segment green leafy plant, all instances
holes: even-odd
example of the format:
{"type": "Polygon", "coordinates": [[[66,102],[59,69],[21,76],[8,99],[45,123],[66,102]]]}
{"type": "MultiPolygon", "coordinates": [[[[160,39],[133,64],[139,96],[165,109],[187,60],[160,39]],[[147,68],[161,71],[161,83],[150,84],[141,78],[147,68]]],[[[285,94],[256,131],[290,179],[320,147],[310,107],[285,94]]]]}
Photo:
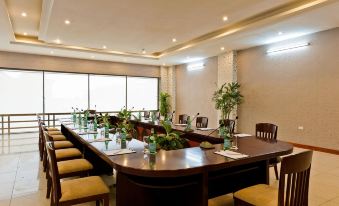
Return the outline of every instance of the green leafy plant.
{"type": "Polygon", "coordinates": [[[165,121],[161,121],[161,124],[164,128],[166,132],[166,134],[161,134],[157,135],[156,139],[157,145],[160,149],[168,150],[172,150],[181,149],[185,147],[186,144],[187,146],[187,140],[184,138],[182,138],[180,137],[181,133],[174,131],[172,131],[172,129],[171,124],[165,121]]]}
{"type": "Polygon", "coordinates": [[[219,89],[214,92],[212,100],[215,102],[215,107],[216,109],[221,111],[221,118],[224,119],[229,119],[230,114],[236,107],[236,106],[241,104],[243,100],[243,96],[241,95],[239,90],[240,86],[241,85],[236,82],[231,82],[233,83],[226,83],[222,85],[219,89]]]}
{"type": "Polygon", "coordinates": [[[104,115],[100,113],[97,119],[97,120],[101,126],[102,127],[104,127],[108,125],[110,129],[111,126],[110,119],[110,117],[108,113],[104,114],[104,115]]]}
{"type": "Polygon", "coordinates": [[[160,107],[159,111],[161,115],[165,117],[166,120],[169,112],[170,112],[171,106],[169,101],[170,95],[168,93],[162,92],[160,94],[160,107]]]}
{"type": "Polygon", "coordinates": [[[128,120],[130,119],[132,115],[132,111],[130,110],[125,109],[127,108],[122,108],[120,112],[119,112],[117,116],[122,119],[128,120]]]}

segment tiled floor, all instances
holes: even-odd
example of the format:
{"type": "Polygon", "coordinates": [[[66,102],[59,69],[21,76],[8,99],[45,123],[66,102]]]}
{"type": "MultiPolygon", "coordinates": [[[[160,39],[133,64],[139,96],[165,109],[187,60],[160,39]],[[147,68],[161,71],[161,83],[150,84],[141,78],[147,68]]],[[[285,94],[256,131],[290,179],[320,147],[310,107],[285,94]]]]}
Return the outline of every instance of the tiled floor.
{"type": "MultiPolygon", "coordinates": [[[[38,154],[37,133],[29,133],[27,134],[18,134],[1,137],[0,148],[0,206],[47,206],[50,204],[48,199],[45,198],[46,190],[46,181],[42,172],[38,154]]],[[[310,184],[309,206],[339,206],[339,156],[318,152],[314,152],[310,184]]],[[[229,206],[233,205],[232,199],[232,195],[226,195],[227,198],[215,198],[210,201],[210,205],[222,205],[229,206]],[[224,204],[219,204],[221,199],[224,204]]],[[[111,205],[114,206],[115,202],[114,198],[115,194],[115,188],[111,187],[111,205]]],[[[271,185],[278,186],[278,182],[274,178],[273,170],[271,170],[271,185]]],[[[302,149],[295,148],[295,152],[301,151],[302,149]]],[[[111,182],[111,179],[106,177],[107,182],[111,182]]],[[[83,205],[96,205],[94,203],[83,205]]]]}

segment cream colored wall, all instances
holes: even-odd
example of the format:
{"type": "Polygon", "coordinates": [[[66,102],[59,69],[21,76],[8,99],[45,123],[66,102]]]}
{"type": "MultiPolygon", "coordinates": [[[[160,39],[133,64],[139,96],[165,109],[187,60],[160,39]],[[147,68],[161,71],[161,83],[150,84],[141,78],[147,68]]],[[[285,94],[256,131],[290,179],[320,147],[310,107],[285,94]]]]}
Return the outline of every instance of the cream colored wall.
{"type": "Polygon", "coordinates": [[[307,36],[302,37],[292,41],[286,41],[276,45],[286,45],[292,42],[298,42],[307,41],[312,44],[308,47],[289,51],[272,55],[266,55],[265,50],[275,45],[264,46],[253,48],[238,52],[238,80],[241,85],[241,91],[244,96],[244,103],[240,106],[238,111],[239,119],[238,126],[240,131],[253,134],[255,130],[255,124],[259,122],[271,122],[279,125],[278,134],[278,138],[284,140],[309,145],[339,150],[339,55],[339,28],[322,32],[307,36]],[[298,130],[298,126],[303,126],[304,130],[298,130]]]}
{"type": "Polygon", "coordinates": [[[0,52],[0,67],[10,68],[29,69],[36,70],[59,71],[87,73],[111,74],[118,75],[143,76],[156,77],[160,77],[160,70],[158,66],[154,66],[134,64],[120,63],[103,61],[87,60],[71,58],[56,57],[48,56],[27,54],[7,52],[0,52]]]}
{"type": "MultiPolygon", "coordinates": [[[[209,118],[209,127],[217,127],[217,112],[214,108],[214,104],[211,99],[214,92],[217,89],[218,61],[217,57],[213,57],[205,60],[205,68],[202,70],[191,71],[187,71],[186,64],[176,66],[176,116],[178,117],[179,114],[187,114],[192,116],[199,112],[201,116],[205,116],[209,118]]],[[[193,124],[195,125],[195,121],[193,124]]]]}

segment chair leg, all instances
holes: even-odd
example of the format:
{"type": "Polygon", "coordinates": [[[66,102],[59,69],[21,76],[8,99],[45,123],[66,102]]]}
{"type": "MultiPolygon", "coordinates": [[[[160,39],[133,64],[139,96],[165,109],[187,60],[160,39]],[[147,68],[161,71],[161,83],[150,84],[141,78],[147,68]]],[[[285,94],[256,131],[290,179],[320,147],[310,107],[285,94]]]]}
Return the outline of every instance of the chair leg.
{"type": "Polygon", "coordinates": [[[107,194],[103,199],[103,206],[109,206],[109,195],[107,194]]]}
{"type": "Polygon", "coordinates": [[[50,198],[51,190],[52,185],[51,184],[51,179],[49,176],[47,179],[47,190],[46,197],[47,199],[50,198]]]}
{"type": "Polygon", "coordinates": [[[96,206],[100,206],[100,200],[96,200],[96,206]]]}
{"type": "Polygon", "coordinates": [[[50,206],[54,206],[55,205],[54,200],[54,198],[53,191],[54,193],[53,189],[53,187],[51,192],[52,192],[50,204],[50,206]]]}
{"type": "Polygon", "coordinates": [[[47,153],[46,155],[44,151],[43,156],[43,171],[46,172],[47,162],[47,153]]]}
{"type": "Polygon", "coordinates": [[[277,180],[279,180],[278,170],[277,165],[276,163],[274,166],[274,168],[276,179],[277,180]]]}

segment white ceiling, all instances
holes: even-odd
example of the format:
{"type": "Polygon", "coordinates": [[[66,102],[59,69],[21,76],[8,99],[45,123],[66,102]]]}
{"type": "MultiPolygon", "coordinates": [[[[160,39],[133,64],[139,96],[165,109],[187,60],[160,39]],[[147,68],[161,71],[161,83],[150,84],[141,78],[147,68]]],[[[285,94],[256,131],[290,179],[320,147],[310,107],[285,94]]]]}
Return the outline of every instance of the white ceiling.
{"type": "Polygon", "coordinates": [[[333,0],[322,6],[307,10],[286,18],[262,21],[248,28],[224,37],[202,42],[187,49],[165,55],[159,59],[143,58],[132,56],[124,56],[94,52],[9,43],[15,39],[14,33],[21,35],[25,32],[30,36],[34,36],[47,43],[55,43],[55,39],[60,39],[63,45],[100,49],[105,45],[108,50],[140,54],[143,48],[149,54],[162,51],[205,34],[235,23],[283,4],[291,2],[292,0],[175,0],[168,1],[150,0],[127,0],[121,1],[103,0],[99,1],[87,0],[0,0],[0,50],[90,59],[158,65],[165,63],[168,65],[184,63],[199,58],[204,58],[217,55],[221,53],[220,47],[224,47],[228,50],[237,50],[265,44],[288,38],[304,35],[332,28],[339,27],[339,0],[333,0]],[[230,19],[226,22],[221,21],[225,14],[230,19]],[[71,21],[70,26],[63,23],[67,19],[71,21]],[[22,17],[21,12],[26,12],[28,17],[22,17]],[[176,38],[177,42],[173,43],[171,38],[176,38]],[[282,35],[277,34],[281,31],[282,35]]]}

